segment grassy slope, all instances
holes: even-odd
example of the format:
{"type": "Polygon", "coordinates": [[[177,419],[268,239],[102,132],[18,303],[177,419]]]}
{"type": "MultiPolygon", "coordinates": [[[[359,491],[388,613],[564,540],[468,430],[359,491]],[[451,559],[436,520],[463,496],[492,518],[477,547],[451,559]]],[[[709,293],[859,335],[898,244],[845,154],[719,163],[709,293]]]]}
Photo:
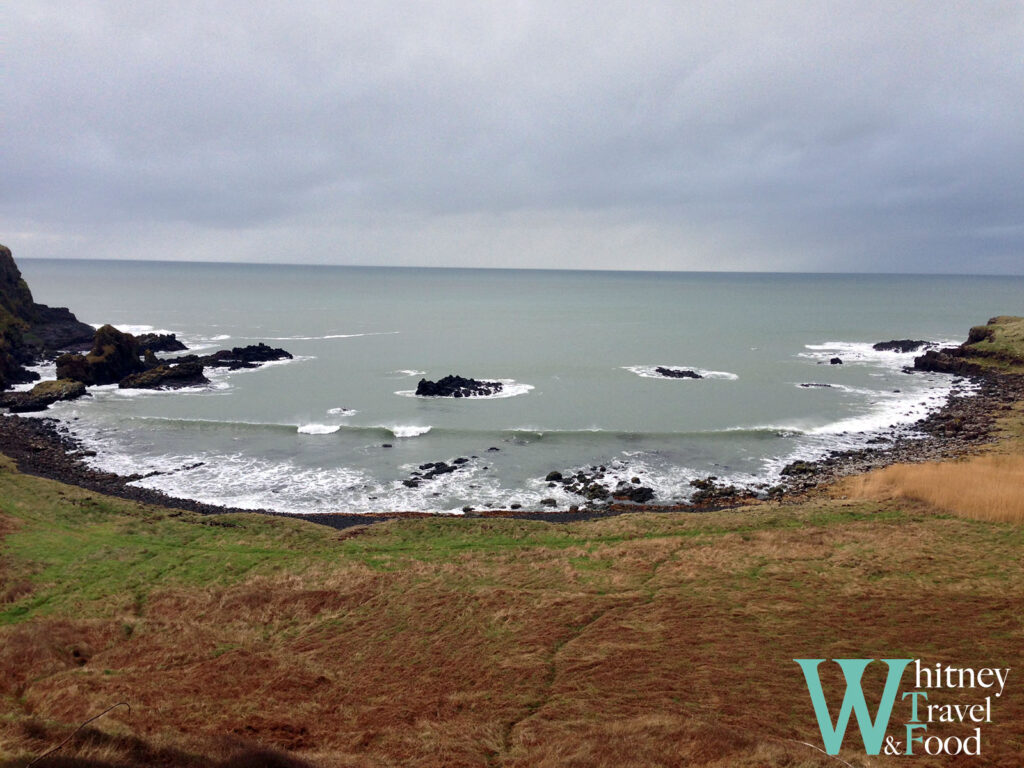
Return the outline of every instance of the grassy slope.
{"type": "MultiPolygon", "coordinates": [[[[342,533],[300,522],[248,516],[205,518],[148,508],[19,474],[0,459],[0,520],[5,529],[2,581],[11,593],[0,607],[0,743],[8,758],[35,753],[58,741],[63,729],[120,700],[132,703],[132,714],[112,713],[101,727],[108,733],[127,733],[195,755],[218,753],[223,733],[295,751],[323,765],[671,765],[687,760],[699,765],[830,764],[787,738],[820,743],[793,657],[913,656],[960,665],[1016,667],[1024,650],[1023,529],[940,516],[920,506],[829,500],[785,508],[771,506],[703,515],[639,515],[565,526],[509,520],[413,520],[342,533]]],[[[993,757],[1020,759],[1024,698],[1019,684],[996,704],[997,721],[984,732],[993,757]]]]}
{"type": "MultiPolygon", "coordinates": [[[[798,741],[821,743],[794,657],[916,657],[957,666],[1012,668],[1009,685],[984,730],[984,759],[970,764],[1024,765],[1024,572],[1022,527],[943,515],[923,502],[823,498],[796,506],[765,506],[708,514],[637,515],[563,526],[524,521],[440,519],[399,521],[341,533],[302,522],[254,516],[200,517],[138,505],[19,474],[0,456],[0,764],[21,765],[71,732],[71,726],[121,700],[133,706],[110,714],[88,740],[72,742],[63,752],[104,765],[215,765],[245,741],[291,750],[321,765],[422,766],[837,765],[798,741]]],[[[1019,407],[1004,418],[1005,449],[1020,452],[1024,424],[1019,407]]],[[[843,758],[855,765],[867,764],[852,729],[843,758]]],[[[933,691],[935,704],[980,700],[980,691],[951,697],[933,691]]],[[[885,756],[869,759],[872,767],[898,764],[885,756]]]]}

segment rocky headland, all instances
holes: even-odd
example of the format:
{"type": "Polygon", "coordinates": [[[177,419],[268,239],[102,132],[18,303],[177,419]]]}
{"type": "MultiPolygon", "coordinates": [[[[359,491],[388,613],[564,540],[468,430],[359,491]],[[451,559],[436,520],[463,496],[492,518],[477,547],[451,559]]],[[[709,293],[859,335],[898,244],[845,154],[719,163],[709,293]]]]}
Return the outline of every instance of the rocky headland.
{"type": "Polygon", "coordinates": [[[134,336],[107,324],[97,329],[79,321],[68,309],[49,307],[36,303],[8,248],[0,245],[0,393],[0,406],[14,413],[44,410],[57,401],[73,399],[88,394],[87,387],[116,384],[121,388],[172,389],[209,384],[203,369],[207,367],[235,369],[257,367],[268,362],[293,358],[289,352],[262,343],[222,350],[204,356],[188,355],[170,358],[158,358],[156,352],[170,353],[187,351],[187,347],[173,334],[148,333],[134,336]],[[30,383],[40,377],[25,366],[56,357],[56,380],[40,382],[27,392],[3,392],[13,385],[30,383]]]}
{"type": "Polygon", "coordinates": [[[87,347],[92,341],[94,328],[81,322],[67,308],[54,308],[35,302],[31,292],[15,262],[9,248],[0,244],[0,392],[12,385],[26,383],[37,380],[38,376],[24,367],[40,359],[50,358],[60,351],[87,347]]]}

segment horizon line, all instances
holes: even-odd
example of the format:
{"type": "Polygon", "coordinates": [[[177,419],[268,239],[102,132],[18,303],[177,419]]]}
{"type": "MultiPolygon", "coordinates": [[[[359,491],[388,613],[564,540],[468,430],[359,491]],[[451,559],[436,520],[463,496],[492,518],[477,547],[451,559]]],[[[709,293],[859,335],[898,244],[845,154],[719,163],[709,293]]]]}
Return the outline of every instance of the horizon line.
{"type": "Polygon", "coordinates": [[[982,273],[944,272],[890,272],[842,271],[752,270],[670,269],[615,269],[609,268],[535,267],[459,266],[424,265],[339,264],[320,262],[292,262],[167,259],[30,256],[19,256],[15,261],[94,262],[129,264],[194,265],[199,266],[235,266],[382,269],[446,270],[457,271],[526,272],[637,274],[779,275],[883,276],[902,277],[1024,277],[1024,273],[986,272],[982,273]]]}

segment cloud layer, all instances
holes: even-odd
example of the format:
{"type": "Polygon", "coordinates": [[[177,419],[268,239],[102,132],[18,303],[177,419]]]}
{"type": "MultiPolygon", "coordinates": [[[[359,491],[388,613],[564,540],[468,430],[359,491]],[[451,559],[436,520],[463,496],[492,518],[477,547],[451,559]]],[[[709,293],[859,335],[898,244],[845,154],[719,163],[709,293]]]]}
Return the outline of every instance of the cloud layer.
{"type": "Polygon", "coordinates": [[[923,4],[894,2],[724,3],[525,2],[367,3],[296,2],[260,9],[250,2],[21,2],[0,10],[6,35],[3,110],[4,183],[0,187],[0,237],[20,255],[476,266],[1024,273],[1024,56],[1024,8],[1017,2],[923,4]]]}

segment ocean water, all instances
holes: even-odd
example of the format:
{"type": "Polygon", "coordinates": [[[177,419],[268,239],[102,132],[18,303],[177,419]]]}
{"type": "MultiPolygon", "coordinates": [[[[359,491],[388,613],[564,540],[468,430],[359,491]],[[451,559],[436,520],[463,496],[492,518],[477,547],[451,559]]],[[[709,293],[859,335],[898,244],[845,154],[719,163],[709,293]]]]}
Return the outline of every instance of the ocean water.
{"type": "Polygon", "coordinates": [[[691,494],[690,480],[710,474],[744,484],[772,483],[786,462],[864,444],[877,430],[912,423],[944,401],[952,378],[902,372],[915,355],[873,351],[871,343],[900,337],[959,344],[970,327],[998,314],[1024,314],[1024,278],[871,275],[569,272],[24,260],[19,264],[38,301],[71,308],[83,321],[135,331],[173,331],[195,351],[264,342],[287,349],[296,359],[236,373],[212,372],[210,387],[170,393],[94,388],[92,397],[52,407],[46,414],[66,422],[96,453],[94,467],[125,473],[159,472],[137,484],[209,503],[301,513],[419,510],[445,512],[520,504],[528,509],[553,496],[563,508],[576,500],[542,482],[546,472],[602,465],[621,478],[640,477],[664,503],[685,501],[691,494]],[[503,397],[454,400],[413,397],[418,378],[452,374],[505,381],[503,397]],[[407,488],[402,483],[420,463],[469,458],[459,471],[407,488]],[[660,365],[698,370],[703,379],[664,379],[652,373],[660,365]]]}

